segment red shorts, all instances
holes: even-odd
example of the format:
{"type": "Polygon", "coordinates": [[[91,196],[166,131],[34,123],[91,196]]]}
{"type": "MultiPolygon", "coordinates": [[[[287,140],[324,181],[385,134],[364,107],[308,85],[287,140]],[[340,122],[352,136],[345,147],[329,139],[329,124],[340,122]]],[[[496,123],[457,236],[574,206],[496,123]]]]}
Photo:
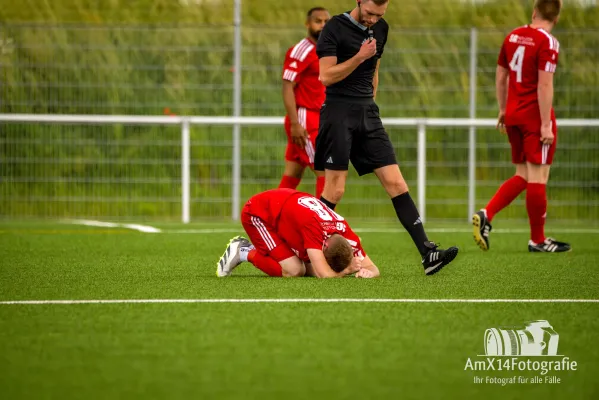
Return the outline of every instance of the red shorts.
{"type": "Polygon", "coordinates": [[[521,164],[527,162],[539,165],[551,165],[553,160],[557,142],[557,125],[554,118],[552,121],[552,129],[555,137],[551,145],[544,144],[540,141],[541,137],[540,130],[540,124],[534,123],[520,125],[506,126],[507,131],[511,147],[512,155],[512,162],[515,164],[521,164]]]}
{"type": "Polygon", "coordinates": [[[306,142],[306,146],[303,148],[293,143],[291,139],[291,125],[288,116],[285,117],[285,130],[287,134],[288,140],[285,157],[287,161],[295,162],[305,167],[309,166],[313,168],[316,143],[316,138],[318,134],[319,125],[320,111],[307,110],[306,108],[300,107],[298,110],[298,116],[299,122],[307,131],[309,135],[309,141],[306,142]]]}
{"type": "Polygon", "coordinates": [[[249,237],[249,239],[259,253],[272,258],[276,261],[280,262],[288,258],[295,256],[295,254],[283,240],[278,235],[275,230],[259,217],[252,215],[250,206],[246,204],[243,209],[241,215],[241,221],[244,228],[249,237]]]}

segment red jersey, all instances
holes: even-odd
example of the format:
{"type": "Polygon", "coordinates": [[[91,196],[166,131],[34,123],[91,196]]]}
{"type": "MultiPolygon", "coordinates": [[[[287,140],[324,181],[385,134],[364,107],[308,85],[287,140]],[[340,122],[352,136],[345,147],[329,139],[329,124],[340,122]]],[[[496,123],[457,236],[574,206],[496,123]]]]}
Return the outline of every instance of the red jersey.
{"type": "MultiPolygon", "coordinates": [[[[541,121],[537,94],[539,70],[554,73],[558,64],[559,52],[559,41],[545,30],[532,28],[528,25],[513,30],[505,39],[500,52],[498,60],[499,65],[509,70],[509,85],[505,119],[507,125],[517,125],[534,121],[541,121]]],[[[550,114],[555,118],[553,108],[550,114]]]]}
{"type": "Polygon", "coordinates": [[[302,107],[311,110],[319,111],[325,100],[325,88],[319,78],[319,60],[316,51],[316,45],[310,40],[305,38],[287,51],[285,58],[282,76],[283,80],[297,83],[294,89],[296,104],[298,108],[302,107]]]}
{"type": "Polygon", "coordinates": [[[346,238],[354,250],[354,255],[361,257],[366,257],[361,245],[359,237],[355,234],[343,217],[331,210],[323,203],[312,195],[291,189],[274,189],[259,194],[251,198],[248,203],[251,208],[251,213],[273,227],[279,236],[295,253],[303,261],[308,263],[307,249],[315,249],[322,250],[325,239],[334,234],[339,234],[346,238]]]}

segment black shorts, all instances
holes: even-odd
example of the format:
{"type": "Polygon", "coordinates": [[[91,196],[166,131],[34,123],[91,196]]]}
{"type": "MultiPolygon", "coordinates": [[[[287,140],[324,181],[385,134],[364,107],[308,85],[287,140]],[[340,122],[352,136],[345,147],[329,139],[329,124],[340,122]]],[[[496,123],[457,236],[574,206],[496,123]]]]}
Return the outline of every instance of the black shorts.
{"type": "Polygon", "coordinates": [[[314,169],[321,172],[325,169],[347,171],[350,161],[360,176],[370,173],[377,169],[385,166],[397,164],[396,158],[392,144],[380,118],[378,107],[372,99],[353,99],[349,100],[328,98],[321,108],[319,130],[316,142],[316,147],[314,161],[314,169]]]}

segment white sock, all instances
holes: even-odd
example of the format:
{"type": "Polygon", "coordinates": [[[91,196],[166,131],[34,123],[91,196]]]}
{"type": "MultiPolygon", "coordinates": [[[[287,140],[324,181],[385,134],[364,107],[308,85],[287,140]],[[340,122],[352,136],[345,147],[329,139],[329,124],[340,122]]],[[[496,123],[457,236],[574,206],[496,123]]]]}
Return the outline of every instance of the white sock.
{"type": "Polygon", "coordinates": [[[487,211],[488,210],[484,209],[479,210],[482,211],[484,214],[485,218],[489,219],[488,218],[487,211]]]}
{"type": "Polygon", "coordinates": [[[251,246],[245,246],[240,248],[240,261],[243,262],[247,262],[248,260],[248,258],[249,252],[255,248],[252,244],[251,246]]]}

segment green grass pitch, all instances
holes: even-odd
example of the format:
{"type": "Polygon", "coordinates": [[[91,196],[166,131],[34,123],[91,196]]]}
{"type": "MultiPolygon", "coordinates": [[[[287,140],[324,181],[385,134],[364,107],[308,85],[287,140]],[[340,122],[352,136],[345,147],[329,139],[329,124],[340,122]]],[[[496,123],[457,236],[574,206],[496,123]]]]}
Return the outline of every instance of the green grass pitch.
{"type": "MultiPolygon", "coordinates": [[[[0,396],[4,399],[102,399],[131,398],[168,399],[272,399],[495,398],[549,398],[590,399],[599,397],[599,303],[373,303],[271,303],[234,303],[0,304],[0,396]],[[538,371],[465,371],[467,360],[484,360],[483,335],[486,329],[542,319],[548,320],[559,335],[559,353],[578,363],[576,371],[550,371],[546,376],[559,378],[560,383],[547,383],[538,371]],[[487,383],[486,378],[527,378],[527,383],[487,383]],[[544,383],[530,383],[535,376],[541,376],[544,383]],[[484,383],[474,383],[475,376],[483,379],[484,383]]],[[[163,233],[148,234],[120,228],[99,228],[44,222],[0,222],[0,302],[24,300],[152,299],[599,299],[598,231],[548,229],[548,234],[573,243],[571,254],[528,254],[526,226],[499,226],[505,231],[492,234],[491,252],[483,253],[474,245],[467,222],[461,226],[439,226],[428,236],[446,246],[456,244],[461,248],[456,261],[435,276],[426,277],[407,234],[385,230],[398,225],[377,226],[357,223],[366,250],[381,270],[382,277],[372,280],[349,278],[334,280],[266,278],[249,264],[240,266],[229,279],[215,278],[215,264],[229,238],[243,230],[235,224],[156,225],[163,233]]]]}

